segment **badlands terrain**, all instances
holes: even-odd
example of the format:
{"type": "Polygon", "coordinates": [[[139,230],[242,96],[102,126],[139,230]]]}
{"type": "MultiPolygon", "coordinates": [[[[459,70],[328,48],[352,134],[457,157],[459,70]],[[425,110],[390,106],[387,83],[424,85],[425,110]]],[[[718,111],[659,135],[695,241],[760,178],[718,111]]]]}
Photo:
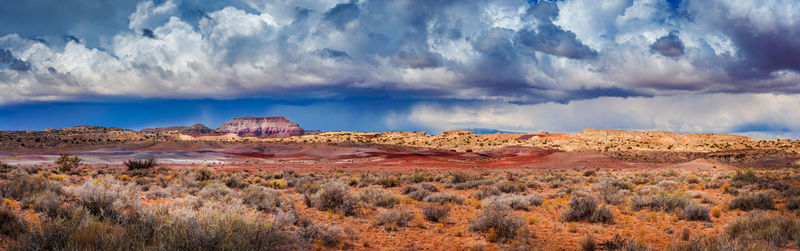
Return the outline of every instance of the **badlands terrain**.
{"type": "Polygon", "coordinates": [[[459,129],[432,136],[423,132],[328,132],[307,130],[282,117],[238,117],[213,130],[202,124],[135,130],[86,126],[40,131],[0,131],[0,249],[19,250],[99,249],[104,250],[306,250],[310,249],[395,250],[784,250],[800,248],[800,141],[782,139],[764,140],[735,135],[587,129],[577,133],[479,134],[459,129]]]}

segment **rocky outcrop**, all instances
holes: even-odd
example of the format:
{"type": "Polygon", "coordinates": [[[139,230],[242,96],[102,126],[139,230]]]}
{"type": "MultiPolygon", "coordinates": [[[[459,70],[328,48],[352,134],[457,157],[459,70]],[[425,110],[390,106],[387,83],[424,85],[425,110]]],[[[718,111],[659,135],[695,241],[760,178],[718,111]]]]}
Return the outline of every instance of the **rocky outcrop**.
{"type": "Polygon", "coordinates": [[[145,133],[154,133],[163,132],[176,131],[182,134],[190,135],[194,136],[211,134],[215,131],[211,129],[202,124],[195,124],[191,126],[178,126],[166,127],[152,128],[142,129],[141,131],[145,133]]]}
{"type": "Polygon", "coordinates": [[[216,129],[216,133],[221,134],[235,134],[242,137],[275,138],[281,138],[295,136],[300,136],[304,135],[304,129],[297,124],[288,120],[283,117],[243,117],[239,118],[235,118],[216,129]]]}

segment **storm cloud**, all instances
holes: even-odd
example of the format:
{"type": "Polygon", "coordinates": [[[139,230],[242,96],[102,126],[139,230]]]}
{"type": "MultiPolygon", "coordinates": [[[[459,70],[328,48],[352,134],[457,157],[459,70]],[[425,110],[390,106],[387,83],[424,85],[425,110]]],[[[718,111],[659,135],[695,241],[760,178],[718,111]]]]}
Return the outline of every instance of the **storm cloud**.
{"type": "Polygon", "coordinates": [[[659,0],[467,1],[338,1],[316,0],[284,1],[248,0],[220,1],[196,0],[141,0],[102,2],[79,0],[32,1],[21,4],[0,4],[0,60],[0,105],[54,101],[74,101],[85,97],[106,98],[228,99],[279,96],[299,96],[318,100],[399,95],[409,100],[461,100],[527,105],[553,103],[560,104],[611,97],[624,99],[723,94],[756,95],[767,93],[790,95],[800,93],[800,20],[800,3],[791,0],[761,1],[750,0],[668,1],[659,0]]]}

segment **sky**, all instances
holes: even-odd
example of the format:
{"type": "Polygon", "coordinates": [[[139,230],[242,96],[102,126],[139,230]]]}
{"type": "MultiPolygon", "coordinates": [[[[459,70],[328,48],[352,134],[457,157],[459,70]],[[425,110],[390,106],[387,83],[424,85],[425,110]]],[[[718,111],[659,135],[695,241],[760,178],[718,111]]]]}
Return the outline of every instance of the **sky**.
{"type": "Polygon", "coordinates": [[[435,133],[450,129],[481,128],[520,132],[576,132],[588,128],[685,132],[733,133],[763,138],[800,138],[800,2],[793,0],[624,0],[504,1],[442,0],[344,1],[312,0],[115,0],[13,0],[0,3],[0,130],[38,130],[83,125],[113,126],[132,129],[201,123],[213,128],[237,116],[283,116],[311,130],[390,131],[424,131],[435,133]]]}

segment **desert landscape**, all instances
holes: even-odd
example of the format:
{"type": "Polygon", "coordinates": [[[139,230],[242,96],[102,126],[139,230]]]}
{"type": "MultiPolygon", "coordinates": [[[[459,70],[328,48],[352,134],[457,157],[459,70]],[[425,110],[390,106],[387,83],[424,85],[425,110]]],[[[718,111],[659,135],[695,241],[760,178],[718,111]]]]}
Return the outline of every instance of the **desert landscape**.
{"type": "Polygon", "coordinates": [[[762,140],[733,135],[587,129],[578,133],[482,134],[459,130],[433,135],[415,132],[381,132],[377,133],[308,131],[282,117],[236,118],[214,130],[201,125],[133,130],[86,126],[40,131],[0,131],[0,189],[3,199],[0,213],[2,249],[59,250],[63,249],[256,250],[498,250],[784,250],[800,248],[800,156],[797,152],[800,140],[762,140]]]}
{"type": "Polygon", "coordinates": [[[800,249],[800,0],[443,0],[113,0],[0,0],[0,251],[9,250],[188,250],[385,250],[478,251],[489,250],[772,251],[800,249]]]}

